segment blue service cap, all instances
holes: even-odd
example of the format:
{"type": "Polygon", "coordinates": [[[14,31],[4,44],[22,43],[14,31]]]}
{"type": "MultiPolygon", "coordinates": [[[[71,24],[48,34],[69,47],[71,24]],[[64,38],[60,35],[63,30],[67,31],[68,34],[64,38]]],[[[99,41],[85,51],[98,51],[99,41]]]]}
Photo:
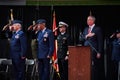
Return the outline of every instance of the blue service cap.
{"type": "Polygon", "coordinates": [[[18,23],[22,25],[22,21],[20,20],[13,20],[11,23],[12,25],[18,23]]]}
{"type": "Polygon", "coordinates": [[[44,19],[38,19],[36,23],[37,24],[46,23],[46,20],[44,19]]]}

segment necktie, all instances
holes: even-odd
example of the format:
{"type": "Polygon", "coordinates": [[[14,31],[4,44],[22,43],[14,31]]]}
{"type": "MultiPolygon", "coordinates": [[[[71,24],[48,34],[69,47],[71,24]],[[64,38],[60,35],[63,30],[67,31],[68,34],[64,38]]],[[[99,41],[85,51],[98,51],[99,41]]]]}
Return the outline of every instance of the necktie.
{"type": "Polygon", "coordinates": [[[91,28],[89,27],[88,29],[88,33],[90,33],[91,32],[91,28]]]}
{"type": "Polygon", "coordinates": [[[42,31],[40,31],[38,35],[39,40],[42,36],[42,31]]]}

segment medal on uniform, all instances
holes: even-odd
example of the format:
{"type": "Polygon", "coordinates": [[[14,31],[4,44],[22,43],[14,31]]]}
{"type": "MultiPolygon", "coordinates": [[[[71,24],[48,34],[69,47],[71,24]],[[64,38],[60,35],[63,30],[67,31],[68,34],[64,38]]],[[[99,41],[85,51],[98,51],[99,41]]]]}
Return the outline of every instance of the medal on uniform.
{"type": "Polygon", "coordinates": [[[44,41],[47,41],[48,33],[46,31],[44,35],[43,38],[44,36],[44,41]]]}
{"type": "Polygon", "coordinates": [[[63,37],[63,42],[64,44],[67,39],[66,37],[63,37]]]}
{"type": "Polygon", "coordinates": [[[17,40],[19,38],[19,34],[18,33],[15,37],[17,40]]]}

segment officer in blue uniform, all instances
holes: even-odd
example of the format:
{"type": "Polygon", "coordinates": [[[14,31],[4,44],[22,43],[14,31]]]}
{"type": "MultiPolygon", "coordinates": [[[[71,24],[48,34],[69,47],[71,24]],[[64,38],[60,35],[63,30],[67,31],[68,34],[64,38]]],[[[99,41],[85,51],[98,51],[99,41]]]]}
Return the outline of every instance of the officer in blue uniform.
{"type": "Polygon", "coordinates": [[[114,39],[112,43],[112,71],[113,75],[112,73],[112,79],[110,80],[120,80],[118,79],[119,77],[119,69],[120,55],[120,31],[119,31],[115,33],[113,39],[114,39]]]}
{"type": "Polygon", "coordinates": [[[50,59],[53,54],[54,48],[54,39],[53,32],[49,29],[46,28],[46,20],[44,19],[41,19],[37,20],[36,24],[37,26],[38,31],[39,29],[37,38],[38,42],[38,55],[37,53],[38,61],[38,67],[40,80],[49,80],[50,76],[50,59]]]}
{"type": "Polygon", "coordinates": [[[10,41],[10,49],[11,53],[10,51],[11,55],[10,53],[12,60],[13,67],[14,71],[14,74],[15,80],[25,80],[24,73],[25,75],[25,59],[26,55],[27,45],[26,38],[24,32],[22,30],[22,21],[18,20],[13,20],[12,22],[12,26],[14,31],[14,35],[13,33],[11,40],[10,41]]]}

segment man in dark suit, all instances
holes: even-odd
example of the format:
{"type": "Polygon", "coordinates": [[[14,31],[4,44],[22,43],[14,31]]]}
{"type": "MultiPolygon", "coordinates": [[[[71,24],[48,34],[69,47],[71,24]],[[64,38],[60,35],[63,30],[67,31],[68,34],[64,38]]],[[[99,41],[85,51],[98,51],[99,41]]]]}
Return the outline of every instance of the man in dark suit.
{"type": "Polygon", "coordinates": [[[25,80],[24,73],[25,75],[25,60],[26,56],[27,44],[25,35],[23,31],[22,30],[22,21],[18,20],[14,20],[13,19],[12,24],[11,28],[12,26],[14,30],[14,34],[13,34],[11,39],[10,42],[10,47],[11,53],[10,51],[11,55],[10,53],[12,60],[12,61],[14,72],[15,80],[25,80]]]}
{"type": "Polygon", "coordinates": [[[60,23],[59,21],[59,29],[60,33],[57,38],[58,48],[57,55],[58,59],[58,63],[59,69],[61,80],[68,80],[68,53],[67,55],[68,51],[68,33],[67,35],[66,30],[68,26],[68,24],[65,24],[67,23],[61,21],[60,23]]]}
{"type": "Polygon", "coordinates": [[[92,51],[91,55],[92,61],[92,80],[98,80],[102,77],[99,76],[101,75],[100,72],[101,72],[100,69],[101,71],[100,66],[101,62],[100,64],[100,59],[102,55],[103,51],[103,37],[101,29],[95,25],[95,17],[93,16],[88,16],[87,21],[88,27],[86,27],[83,33],[84,38],[85,40],[84,45],[86,46],[90,46],[92,51]]]}
{"type": "Polygon", "coordinates": [[[52,57],[54,49],[54,37],[53,32],[49,29],[46,28],[46,20],[44,19],[41,19],[37,20],[36,24],[37,26],[38,31],[39,30],[37,38],[38,42],[38,55],[37,53],[38,60],[39,74],[40,80],[49,80],[50,78],[50,58],[52,57]]]}

